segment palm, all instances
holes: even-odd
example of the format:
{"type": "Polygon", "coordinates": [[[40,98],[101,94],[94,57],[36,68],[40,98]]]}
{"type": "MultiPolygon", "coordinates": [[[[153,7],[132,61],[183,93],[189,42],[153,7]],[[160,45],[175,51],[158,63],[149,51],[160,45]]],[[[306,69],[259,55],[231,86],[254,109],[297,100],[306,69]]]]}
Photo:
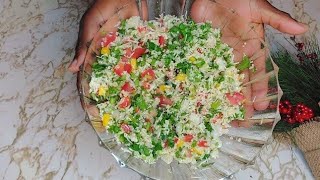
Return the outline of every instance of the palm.
{"type": "MultiPolygon", "coordinates": [[[[214,2],[207,0],[196,0],[191,9],[191,17],[197,22],[211,21],[213,26],[216,27],[222,28],[222,35],[223,41],[234,48],[235,61],[240,61],[245,53],[253,61],[257,71],[254,73],[247,71],[243,72],[245,75],[245,82],[249,81],[257,76],[265,73],[265,50],[261,48],[261,44],[264,37],[264,30],[262,24],[253,22],[251,18],[252,11],[248,0],[232,3],[230,1],[226,0],[219,2],[214,2]]],[[[268,78],[252,85],[247,86],[244,92],[247,99],[246,108],[248,117],[252,114],[253,109],[261,110],[266,108],[269,102],[251,104],[251,99],[260,99],[266,96],[267,92],[268,78]]]]}

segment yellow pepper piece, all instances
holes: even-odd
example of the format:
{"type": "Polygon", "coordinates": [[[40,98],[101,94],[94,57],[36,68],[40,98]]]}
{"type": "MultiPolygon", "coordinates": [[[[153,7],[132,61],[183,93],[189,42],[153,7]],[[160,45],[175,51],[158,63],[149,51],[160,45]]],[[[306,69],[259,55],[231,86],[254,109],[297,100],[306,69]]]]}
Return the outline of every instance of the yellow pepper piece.
{"type": "Polygon", "coordinates": [[[182,82],[186,80],[187,76],[187,75],[183,73],[179,73],[176,77],[176,81],[177,80],[182,82]]]}
{"type": "Polygon", "coordinates": [[[179,139],[176,145],[178,148],[182,147],[184,145],[184,141],[179,139]]]}
{"type": "Polygon", "coordinates": [[[196,61],[196,58],[192,56],[192,57],[189,58],[189,60],[192,64],[193,63],[196,61]]]}
{"type": "Polygon", "coordinates": [[[169,86],[165,85],[161,85],[160,84],[159,89],[161,92],[165,92],[166,90],[170,88],[169,86]]]}
{"type": "Polygon", "coordinates": [[[137,69],[137,59],[133,58],[131,58],[130,63],[134,71],[135,70],[137,69]]]}
{"type": "Polygon", "coordinates": [[[103,113],[102,124],[105,128],[109,123],[111,119],[111,115],[109,113],[105,113],[104,115],[103,113]]]}
{"type": "Polygon", "coordinates": [[[98,95],[100,96],[104,96],[106,93],[106,87],[102,86],[100,86],[98,90],[98,95]]]}
{"type": "Polygon", "coordinates": [[[196,148],[192,148],[191,151],[197,153],[195,154],[202,155],[204,152],[203,151],[196,148]]]}
{"type": "Polygon", "coordinates": [[[105,55],[109,55],[110,53],[110,49],[107,47],[103,47],[101,50],[101,54],[105,55]]]}

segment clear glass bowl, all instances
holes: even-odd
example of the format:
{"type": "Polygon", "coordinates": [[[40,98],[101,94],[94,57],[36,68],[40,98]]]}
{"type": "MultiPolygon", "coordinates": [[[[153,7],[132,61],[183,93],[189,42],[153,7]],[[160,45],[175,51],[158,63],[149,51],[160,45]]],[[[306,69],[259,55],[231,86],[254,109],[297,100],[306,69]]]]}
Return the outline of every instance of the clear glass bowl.
{"type": "Polygon", "coordinates": [[[206,0],[178,0],[174,1],[170,0],[122,0],[113,15],[107,19],[105,23],[97,33],[89,47],[84,64],[78,78],[78,85],[81,96],[82,104],[87,114],[90,123],[96,132],[102,144],[115,158],[119,162],[120,166],[130,168],[147,177],[154,179],[192,179],[196,178],[205,179],[218,179],[229,176],[253,162],[255,158],[259,153],[263,146],[270,140],[274,126],[280,118],[278,111],[278,104],[282,93],[278,83],[278,68],[272,60],[269,54],[268,44],[258,35],[264,27],[260,27],[255,24],[248,23],[238,15],[236,11],[214,1],[206,0]],[[133,16],[140,16],[146,20],[156,19],[160,14],[182,16],[186,18],[190,17],[196,21],[205,21],[207,17],[211,17],[213,27],[222,29],[222,37],[225,42],[234,48],[236,58],[242,56],[244,51],[248,52],[247,56],[253,61],[261,59],[261,55],[266,55],[267,59],[264,64],[267,70],[249,78],[243,85],[249,89],[253,86],[264,81],[268,81],[269,87],[268,93],[262,96],[252,97],[252,99],[247,99],[245,105],[251,106],[255,103],[264,102],[269,105],[267,109],[258,111],[254,109],[253,116],[247,117],[244,122],[240,124],[246,127],[231,127],[228,132],[221,137],[222,145],[220,149],[218,158],[211,161],[203,168],[191,166],[190,164],[179,164],[174,161],[169,165],[159,159],[155,164],[147,164],[142,160],[134,158],[131,154],[122,150],[123,146],[117,143],[113,135],[108,133],[102,125],[102,121],[99,115],[99,111],[94,102],[90,100],[89,89],[90,75],[92,71],[91,67],[100,48],[101,38],[109,32],[116,31],[116,25],[123,19],[129,18],[133,16]],[[252,52],[247,51],[246,45],[255,40],[256,47],[250,47],[252,52]],[[213,12],[220,14],[213,16],[213,12]]]}

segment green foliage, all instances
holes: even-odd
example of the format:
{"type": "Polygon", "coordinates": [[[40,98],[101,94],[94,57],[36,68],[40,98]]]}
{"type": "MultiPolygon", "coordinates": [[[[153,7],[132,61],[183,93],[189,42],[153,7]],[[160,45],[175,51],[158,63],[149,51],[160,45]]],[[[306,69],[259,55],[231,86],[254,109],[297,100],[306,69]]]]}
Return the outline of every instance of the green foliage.
{"type": "Polygon", "coordinates": [[[293,57],[286,51],[280,51],[272,55],[274,60],[279,67],[279,82],[282,89],[284,93],[283,95],[283,99],[288,99],[294,104],[301,102],[313,109],[316,115],[320,115],[320,109],[318,104],[320,100],[320,67],[315,65],[311,62],[306,62],[299,64],[295,62],[293,57]]]}

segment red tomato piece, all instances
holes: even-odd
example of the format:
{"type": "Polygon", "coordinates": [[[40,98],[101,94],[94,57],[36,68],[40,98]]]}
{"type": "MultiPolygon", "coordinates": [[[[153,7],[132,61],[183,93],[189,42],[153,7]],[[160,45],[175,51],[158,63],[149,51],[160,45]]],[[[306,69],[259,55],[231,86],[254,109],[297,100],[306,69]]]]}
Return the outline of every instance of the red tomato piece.
{"type": "Polygon", "coordinates": [[[141,47],[137,47],[139,48],[136,48],[131,56],[131,58],[136,58],[136,59],[140,57],[145,53],[146,49],[141,47]]]}
{"type": "Polygon", "coordinates": [[[114,67],[114,71],[117,75],[122,76],[124,71],[124,64],[120,63],[114,67]]]}
{"type": "Polygon", "coordinates": [[[142,84],[143,88],[147,90],[150,89],[150,83],[146,81],[145,80],[142,84]]]}
{"type": "Polygon", "coordinates": [[[121,128],[124,132],[128,134],[131,133],[131,129],[129,125],[124,123],[122,125],[121,123],[121,128]]]}
{"type": "Polygon", "coordinates": [[[193,138],[193,135],[191,134],[186,134],[184,137],[184,141],[187,142],[191,142],[193,138]]]}
{"type": "Polygon", "coordinates": [[[202,140],[198,142],[198,146],[201,147],[208,147],[207,142],[208,141],[202,140]]]}
{"type": "Polygon", "coordinates": [[[245,98],[244,95],[238,92],[236,92],[232,94],[231,93],[227,93],[226,96],[229,101],[232,105],[237,105],[242,102],[245,98]]]}
{"type": "Polygon", "coordinates": [[[126,48],[125,51],[125,56],[129,58],[132,56],[133,52],[131,48],[126,48]]]}
{"type": "Polygon", "coordinates": [[[121,62],[126,63],[130,62],[129,61],[129,58],[125,56],[124,55],[121,59],[121,62]]]}
{"type": "Polygon", "coordinates": [[[108,34],[103,38],[102,39],[101,46],[104,47],[108,46],[108,45],[114,41],[115,41],[116,37],[116,33],[115,32],[111,32],[108,34]]]}
{"type": "Polygon", "coordinates": [[[189,149],[186,153],[187,158],[188,157],[192,157],[192,151],[189,149]]]}
{"type": "Polygon", "coordinates": [[[129,97],[125,97],[121,99],[119,104],[119,108],[122,108],[123,109],[130,106],[131,102],[129,97]]]}
{"type": "Polygon", "coordinates": [[[173,101],[169,98],[165,96],[163,96],[163,95],[159,97],[160,100],[159,105],[161,106],[172,105],[173,103],[173,101]]]}
{"type": "Polygon", "coordinates": [[[135,91],[134,87],[131,86],[129,82],[126,82],[122,87],[121,89],[124,91],[131,93],[135,91]]]}
{"type": "Polygon", "coordinates": [[[154,80],[155,79],[155,75],[154,71],[150,68],[149,68],[145,70],[141,73],[141,77],[144,78],[146,78],[148,80],[154,80]]]}
{"type": "Polygon", "coordinates": [[[132,67],[131,64],[127,63],[125,64],[124,65],[124,71],[126,71],[129,75],[132,71],[132,67]]]}
{"type": "Polygon", "coordinates": [[[159,36],[159,41],[158,39],[160,46],[163,46],[165,43],[165,38],[163,36],[159,36]]]}
{"type": "Polygon", "coordinates": [[[164,148],[167,148],[168,146],[168,141],[167,139],[164,143],[164,148]]]}
{"type": "Polygon", "coordinates": [[[144,26],[143,27],[139,27],[137,28],[140,33],[143,32],[144,32],[148,29],[144,26]]]}
{"type": "Polygon", "coordinates": [[[175,138],[174,141],[175,145],[177,143],[179,139],[177,138],[175,138]]]}

